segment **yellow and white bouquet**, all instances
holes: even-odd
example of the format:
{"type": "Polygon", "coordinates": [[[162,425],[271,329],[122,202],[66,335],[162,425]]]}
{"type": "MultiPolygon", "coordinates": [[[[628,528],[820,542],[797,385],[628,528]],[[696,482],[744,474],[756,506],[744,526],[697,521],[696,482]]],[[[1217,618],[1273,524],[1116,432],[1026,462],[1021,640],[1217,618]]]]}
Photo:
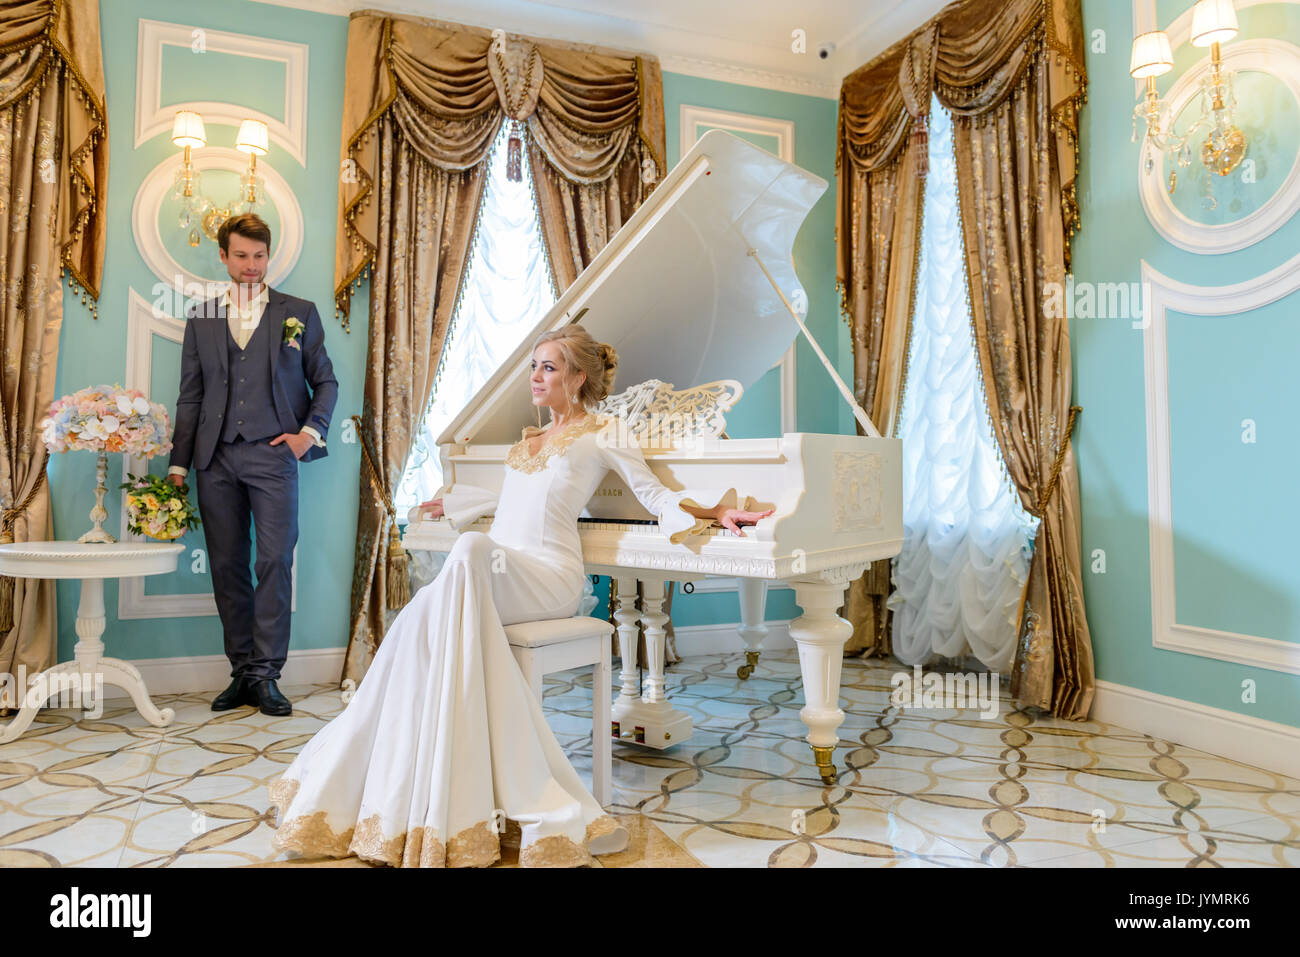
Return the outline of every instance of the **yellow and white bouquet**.
{"type": "Polygon", "coordinates": [[[126,507],[129,531],[162,541],[170,541],[201,525],[196,508],[188,501],[188,486],[176,487],[163,478],[151,474],[141,477],[130,475],[120,488],[126,491],[126,507]]]}

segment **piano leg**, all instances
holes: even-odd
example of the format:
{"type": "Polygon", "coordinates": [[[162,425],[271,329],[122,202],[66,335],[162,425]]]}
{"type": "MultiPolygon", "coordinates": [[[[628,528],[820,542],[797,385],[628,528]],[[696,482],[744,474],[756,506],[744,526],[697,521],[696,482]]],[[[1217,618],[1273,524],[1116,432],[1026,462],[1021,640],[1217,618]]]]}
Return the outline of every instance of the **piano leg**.
{"type": "Polygon", "coordinates": [[[736,674],[739,679],[744,680],[751,676],[758,661],[768,631],[765,621],[765,605],[768,583],[765,579],[738,578],[741,622],[739,632],[746,649],[746,663],[738,668],[736,674]]]}
{"type": "Polygon", "coordinates": [[[839,739],[837,731],[845,716],[838,704],[843,648],[852,633],[852,626],[836,613],[843,602],[847,585],[815,580],[791,582],[796,591],[796,600],[804,613],[790,624],[790,634],[798,646],[805,701],[800,717],[809,730],[806,739],[813,748],[816,764],[824,784],[834,784],[836,779],[833,751],[839,739]]]}
{"type": "Polygon", "coordinates": [[[662,609],[665,598],[665,582],[658,580],[644,580],[642,584],[642,623],[645,629],[647,657],[647,672],[645,692],[643,699],[648,705],[666,702],[664,673],[666,653],[666,632],[665,625],[668,620],[662,609]]]}
{"type": "Polygon", "coordinates": [[[622,690],[612,709],[612,718],[619,724],[619,737],[623,742],[641,744],[659,749],[671,747],[689,740],[692,732],[692,721],[690,716],[671,707],[665,695],[664,662],[667,615],[661,610],[665,596],[664,580],[659,579],[642,579],[642,611],[638,614],[633,605],[636,593],[636,580],[618,577],[619,601],[615,616],[620,642],[622,690]],[[646,694],[638,694],[636,658],[638,617],[644,626],[647,654],[646,694]]]}
{"type": "Polygon", "coordinates": [[[636,609],[637,582],[635,578],[618,577],[612,581],[616,589],[616,608],[614,615],[620,646],[620,671],[621,691],[612,711],[616,718],[619,711],[640,700],[637,663],[637,650],[639,635],[639,613],[636,609]]]}

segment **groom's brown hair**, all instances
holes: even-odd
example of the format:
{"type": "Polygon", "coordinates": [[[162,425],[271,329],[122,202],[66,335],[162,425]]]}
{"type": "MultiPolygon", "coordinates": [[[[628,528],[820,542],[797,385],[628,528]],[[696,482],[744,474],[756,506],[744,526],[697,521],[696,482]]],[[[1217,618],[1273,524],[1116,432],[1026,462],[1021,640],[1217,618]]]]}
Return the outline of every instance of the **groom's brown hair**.
{"type": "Polygon", "coordinates": [[[218,242],[221,250],[229,252],[229,234],[234,233],[265,244],[270,253],[272,235],[269,225],[256,214],[249,212],[230,217],[218,229],[218,242]]]}

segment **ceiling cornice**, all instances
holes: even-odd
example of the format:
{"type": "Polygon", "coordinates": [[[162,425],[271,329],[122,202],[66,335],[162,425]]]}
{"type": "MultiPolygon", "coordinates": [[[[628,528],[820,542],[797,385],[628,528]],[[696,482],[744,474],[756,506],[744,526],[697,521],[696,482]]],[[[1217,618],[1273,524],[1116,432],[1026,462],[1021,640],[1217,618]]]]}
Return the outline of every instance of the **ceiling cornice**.
{"type": "Polygon", "coordinates": [[[787,52],[750,46],[716,36],[611,15],[519,0],[440,0],[435,6],[427,0],[252,0],[254,2],[340,16],[378,7],[395,14],[417,16],[489,28],[506,23],[510,31],[545,39],[593,44],[656,55],[664,71],[743,85],[836,100],[842,78],[933,17],[949,0],[898,0],[874,7],[846,38],[836,41],[836,51],[824,61],[817,60],[815,48],[798,58],[808,69],[782,69],[795,56],[787,52]]]}

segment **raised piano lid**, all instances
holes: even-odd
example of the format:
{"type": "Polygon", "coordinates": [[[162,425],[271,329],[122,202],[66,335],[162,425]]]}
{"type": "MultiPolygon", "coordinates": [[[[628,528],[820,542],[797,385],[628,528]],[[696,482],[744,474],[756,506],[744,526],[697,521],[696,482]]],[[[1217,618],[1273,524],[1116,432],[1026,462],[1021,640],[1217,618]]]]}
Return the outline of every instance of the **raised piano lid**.
{"type": "Polygon", "coordinates": [[[616,390],[656,377],[681,389],[722,378],[738,379],[747,388],[781,358],[799,330],[749,251],[753,247],[788,298],[794,301],[801,288],[792,260],[793,241],[808,212],[828,186],[825,180],[729,133],[714,129],[703,135],[438,438],[439,445],[453,443],[509,444],[518,440],[521,427],[536,419],[526,381],[535,337],[577,319],[596,339],[612,344],[620,354],[616,390]]]}

